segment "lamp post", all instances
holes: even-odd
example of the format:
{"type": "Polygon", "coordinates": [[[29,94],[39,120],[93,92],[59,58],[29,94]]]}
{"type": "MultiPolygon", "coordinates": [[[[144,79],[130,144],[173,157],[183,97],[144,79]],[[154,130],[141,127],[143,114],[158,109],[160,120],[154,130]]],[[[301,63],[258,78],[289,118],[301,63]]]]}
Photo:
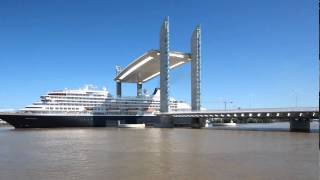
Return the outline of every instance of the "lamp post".
{"type": "Polygon", "coordinates": [[[227,104],[232,104],[233,102],[234,101],[225,100],[224,103],[224,108],[225,112],[227,109],[227,104]]]}
{"type": "Polygon", "coordinates": [[[295,106],[297,109],[298,105],[298,97],[299,93],[295,90],[293,90],[292,95],[294,96],[295,100],[295,106]]]}

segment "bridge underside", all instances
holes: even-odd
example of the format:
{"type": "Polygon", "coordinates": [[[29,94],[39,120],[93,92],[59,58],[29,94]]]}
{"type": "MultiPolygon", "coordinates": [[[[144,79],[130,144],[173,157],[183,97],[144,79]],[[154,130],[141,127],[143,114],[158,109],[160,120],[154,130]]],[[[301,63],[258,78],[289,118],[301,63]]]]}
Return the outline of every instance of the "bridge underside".
{"type": "MultiPolygon", "coordinates": [[[[135,60],[124,69],[116,76],[114,80],[118,82],[131,83],[144,83],[156,77],[160,74],[160,51],[156,50],[150,50],[135,60]]],[[[173,69],[182,65],[190,61],[192,59],[191,58],[190,54],[186,53],[178,52],[171,51],[170,53],[169,51],[169,69],[173,69]]]]}

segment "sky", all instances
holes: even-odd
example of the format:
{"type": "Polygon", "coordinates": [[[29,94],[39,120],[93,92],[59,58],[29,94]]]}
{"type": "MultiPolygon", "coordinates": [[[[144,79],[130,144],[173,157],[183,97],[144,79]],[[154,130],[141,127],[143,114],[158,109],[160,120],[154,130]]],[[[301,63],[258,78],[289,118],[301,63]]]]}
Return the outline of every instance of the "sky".
{"type": "MultiPolygon", "coordinates": [[[[185,52],[190,52],[190,41],[192,32],[197,25],[202,25],[202,72],[201,93],[202,107],[209,109],[223,109],[225,100],[230,101],[228,108],[246,108],[312,106],[318,106],[319,71],[318,56],[318,2],[314,0],[199,0],[188,1],[176,0],[143,1],[117,0],[113,1],[97,0],[0,0],[0,109],[9,108],[21,108],[34,102],[49,91],[67,88],[79,88],[86,84],[93,84],[99,87],[105,86],[111,93],[115,95],[115,65],[124,67],[150,49],[159,49],[159,30],[166,15],[170,17],[170,50],[185,52]]],[[[170,72],[170,96],[178,100],[190,101],[190,63],[170,72]]],[[[123,84],[123,95],[136,95],[136,84],[123,84]]],[[[159,78],[156,78],[142,86],[150,93],[159,85],[159,78]]]]}

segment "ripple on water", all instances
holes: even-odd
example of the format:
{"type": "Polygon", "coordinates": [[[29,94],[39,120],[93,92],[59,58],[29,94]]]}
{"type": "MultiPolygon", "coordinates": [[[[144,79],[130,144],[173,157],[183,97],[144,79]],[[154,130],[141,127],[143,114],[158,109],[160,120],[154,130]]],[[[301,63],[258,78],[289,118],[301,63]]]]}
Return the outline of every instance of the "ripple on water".
{"type": "Polygon", "coordinates": [[[0,128],[0,179],[12,180],[31,179],[51,180],[56,179],[269,179],[318,179],[318,133],[298,133],[263,131],[235,131],[208,129],[158,129],[154,128],[140,129],[84,128],[42,129],[16,130],[9,128],[0,128]]]}

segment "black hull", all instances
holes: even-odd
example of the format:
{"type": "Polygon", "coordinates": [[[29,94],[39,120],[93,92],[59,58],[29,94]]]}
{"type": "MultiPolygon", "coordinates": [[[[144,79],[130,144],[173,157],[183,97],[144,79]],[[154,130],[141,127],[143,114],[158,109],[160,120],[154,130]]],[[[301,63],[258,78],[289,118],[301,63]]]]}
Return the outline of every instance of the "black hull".
{"type": "Polygon", "coordinates": [[[45,128],[68,127],[108,127],[117,126],[117,122],[120,120],[121,124],[129,124],[144,123],[148,125],[152,125],[159,122],[159,118],[156,116],[99,116],[93,115],[79,116],[65,115],[67,116],[55,115],[17,115],[11,114],[9,115],[0,115],[0,118],[16,128],[45,128]]]}

